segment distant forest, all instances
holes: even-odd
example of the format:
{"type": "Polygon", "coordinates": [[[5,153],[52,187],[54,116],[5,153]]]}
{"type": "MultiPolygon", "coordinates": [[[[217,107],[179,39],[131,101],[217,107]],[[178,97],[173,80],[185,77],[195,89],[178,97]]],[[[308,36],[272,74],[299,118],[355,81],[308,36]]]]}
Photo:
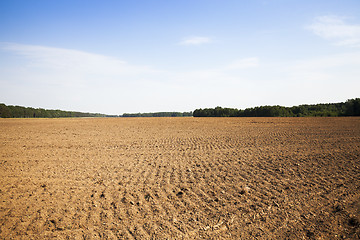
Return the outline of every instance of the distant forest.
{"type": "Polygon", "coordinates": [[[97,113],[87,113],[70,111],[54,110],[48,110],[40,108],[36,108],[17,106],[8,106],[4,104],[0,103],[0,118],[55,118],[78,117],[189,117],[193,116],[193,112],[166,112],[144,113],[125,113],[122,115],[108,115],[97,113]]]}
{"type": "Polygon", "coordinates": [[[360,97],[355,99],[350,99],[345,102],[337,103],[320,104],[308,105],[302,105],[290,107],[278,106],[263,106],[251,108],[247,108],[244,110],[233,108],[224,108],[220,107],[212,108],[200,109],[196,109],[193,113],[193,117],[325,117],[348,116],[360,116],[360,97]]]}
{"type": "Polygon", "coordinates": [[[55,110],[47,110],[40,108],[36,108],[17,106],[8,106],[4,104],[0,104],[0,117],[3,118],[52,118],[75,117],[104,117],[107,115],[96,113],[86,113],[69,111],[55,110]]]}
{"type": "Polygon", "coordinates": [[[290,107],[278,106],[263,106],[251,108],[247,108],[244,110],[233,108],[227,108],[217,107],[213,108],[197,109],[193,112],[166,112],[144,113],[125,113],[122,115],[108,115],[97,113],[88,113],[57,110],[48,110],[40,108],[36,108],[6,105],[0,103],[0,118],[53,118],[76,117],[192,117],[190,116],[199,117],[326,117],[349,116],[360,116],[360,98],[355,98],[339,103],[318,104],[310,105],[302,105],[290,107]]]}

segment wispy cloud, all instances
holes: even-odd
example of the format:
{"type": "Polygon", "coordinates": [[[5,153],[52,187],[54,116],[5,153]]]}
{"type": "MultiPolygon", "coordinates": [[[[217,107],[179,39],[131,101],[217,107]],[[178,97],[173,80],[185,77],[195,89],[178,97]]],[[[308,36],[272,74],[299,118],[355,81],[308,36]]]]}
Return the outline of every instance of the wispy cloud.
{"type": "Polygon", "coordinates": [[[332,41],[337,45],[345,46],[360,47],[360,24],[350,24],[345,22],[346,18],[337,16],[321,16],[316,18],[315,18],[313,23],[309,26],[307,28],[315,34],[325,39],[332,41]]]}
{"type": "Polygon", "coordinates": [[[196,36],[194,37],[190,37],[183,39],[180,43],[180,45],[199,45],[209,43],[211,42],[211,39],[208,37],[202,37],[196,36]]]}
{"type": "Polygon", "coordinates": [[[99,73],[104,74],[127,75],[153,72],[154,70],[146,66],[136,66],[116,58],[102,55],[75,50],[32,45],[26,45],[14,43],[0,43],[0,49],[6,50],[29,59],[28,67],[48,69],[64,71],[72,73],[93,74],[99,73]]]}

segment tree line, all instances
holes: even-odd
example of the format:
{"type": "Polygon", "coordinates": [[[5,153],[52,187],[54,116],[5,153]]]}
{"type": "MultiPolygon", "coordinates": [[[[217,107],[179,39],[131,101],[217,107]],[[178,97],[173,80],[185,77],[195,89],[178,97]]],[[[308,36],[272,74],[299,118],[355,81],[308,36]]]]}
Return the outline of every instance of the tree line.
{"type": "Polygon", "coordinates": [[[251,108],[247,108],[244,110],[233,108],[227,108],[217,107],[213,108],[197,109],[193,112],[166,112],[144,113],[125,113],[122,115],[108,115],[97,113],[87,113],[70,111],[54,110],[46,110],[46,109],[7,105],[0,103],[0,118],[51,118],[74,117],[192,117],[190,116],[199,117],[319,117],[354,116],[360,116],[360,98],[353,99],[350,99],[345,102],[307,105],[302,105],[290,107],[278,106],[263,106],[251,108]]]}
{"type": "Polygon", "coordinates": [[[360,98],[356,98],[354,99],[350,99],[345,102],[337,103],[320,104],[308,105],[302,105],[290,107],[278,106],[263,106],[251,108],[247,108],[244,110],[233,108],[224,108],[220,107],[200,109],[196,109],[193,113],[193,117],[325,117],[348,116],[360,116],[360,98]]]}
{"type": "Polygon", "coordinates": [[[104,117],[107,115],[96,113],[87,113],[70,111],[54,110],[48,110],[40,108],[36,108],[17,106],[6,105],[1,103],[0,106],[0,117],[3,118],[52,118],[75,117],[104,117]]]}
{"type": "Polygon", "coordinates": [[[125,113],[122,115],[108,115],[97,113],[87,113],[70,111],[54,110],[50,110],[39,108],[35,108],[18,106],[6,105],[0,102],[0,118],[53,118],[76,117],[188,117],[193,116],[193,112],[166,112],[144,113],[125,113]]]}

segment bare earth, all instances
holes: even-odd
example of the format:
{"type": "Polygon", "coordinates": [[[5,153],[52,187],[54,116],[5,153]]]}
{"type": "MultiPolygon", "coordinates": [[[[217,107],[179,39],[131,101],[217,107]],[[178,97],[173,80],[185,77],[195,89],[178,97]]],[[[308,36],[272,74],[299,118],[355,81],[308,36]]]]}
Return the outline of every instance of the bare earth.
{"type": "Polygon", "coordinates": [[[238,239],[360,239],[360,118],[110,118],[84,119],[0,119],[0,239],[238,239]]]}

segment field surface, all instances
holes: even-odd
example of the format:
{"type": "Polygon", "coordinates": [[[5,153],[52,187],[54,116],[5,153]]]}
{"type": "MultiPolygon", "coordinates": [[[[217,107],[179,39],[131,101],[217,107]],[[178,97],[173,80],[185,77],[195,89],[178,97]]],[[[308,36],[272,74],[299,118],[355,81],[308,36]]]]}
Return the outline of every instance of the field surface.
{"type": "Polygon", "coordinates": [[[0,119],[0,239],[218,239],[360,239],[360,118],[107,118],[90,118],[86,119],[0,119]]]}

